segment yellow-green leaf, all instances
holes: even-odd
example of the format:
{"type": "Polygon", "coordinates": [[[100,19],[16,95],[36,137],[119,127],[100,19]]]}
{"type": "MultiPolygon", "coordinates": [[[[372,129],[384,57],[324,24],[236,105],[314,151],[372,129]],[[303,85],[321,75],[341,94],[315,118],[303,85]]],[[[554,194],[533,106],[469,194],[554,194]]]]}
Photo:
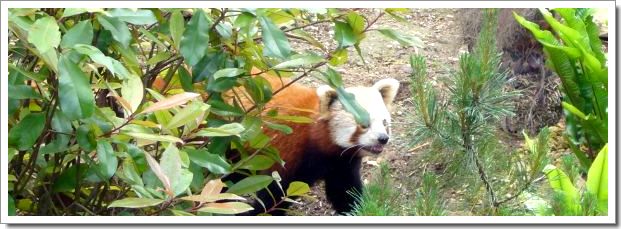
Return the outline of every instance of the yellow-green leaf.
{"type": "Polygon", "coordinates": [[[287,189],[287,196],[300,196],[304,195],[310,191],[309,185],[303,182],[297,181],[295,181],[291,183],[287,189]]]}
{"type": "Polygon", "coordinates": [[[28,42],[32,43],[40,53],[44,53],[48,51],[53,48],[57,48],[60,43],[61,39],[61,34],[59,30],[59,27],[54,18],[50,16],[46,16],[36,20],[29,29],[28,34],[28,42]]]}
{"type": "Polygon", "coordinates": [[[110,208],[114,207],[133,208],[141,208],[153,206],[157,205],[163,202],[164,200],[159,199],[137,198],[130,197],[123,199],[114,201],[107,207],[110,208]]]}

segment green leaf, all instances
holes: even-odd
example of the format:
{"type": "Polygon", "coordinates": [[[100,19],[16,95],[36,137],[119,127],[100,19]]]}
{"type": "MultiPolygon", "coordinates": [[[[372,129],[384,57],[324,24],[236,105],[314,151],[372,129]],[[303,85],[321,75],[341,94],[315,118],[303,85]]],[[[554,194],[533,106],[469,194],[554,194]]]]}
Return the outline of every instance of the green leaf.
{"type": "Polygon", "coordinates": [[[63,171],[54,182],[52,188],[53,192],[69,192],[74,190],[77,184],[77,178],[81,180],[84,176],[88,170],[88,166],[84,164],[75,165],[76,164],[63,171]],[[79,177],[77,176],[79,172],[79,177]]]}
{"type": "Polygon", "coordinates": [[[230,124],[225,124],[219,127],[213,128],[206,128],[202,129],[196,133],[197,136],[210,137],[231,136],[239,136],[240,133],[244,131],[244,127],[241,124],[237,123],[228,123],[230,124]]]}
{"type": "Polygon", "coordinates": [[[144,186],[144,184],[138,172],[137,167],[133,159],[128,157],[123,160],[122,168],[121,172],[122,171],[119,175],[126,182],[131,185],[144,186]]]}
{"type": "Polygon", "coordinates": [[[293,131],[294,130],[290,127],[286,125],[274,123],[266,122],[265,123],[268,127],[272,129],[277,130],[284,133],[285,134],[291,134],[293,131]]]}
{"type": "Polygon", "coordinates": [[[353,45],[357,43],[357,39],[351,27],[348,23],[339,21],[337,21],[336,20],[334,29],[335,33],[335,40],[337,41],[338,47],[337,49],[340,49],[348,47],[353,45]]]}
{"type": "Polygon", "coordinates": [[[134,11],[130,9],[124,8],[115,8],[107,12],[109,16],[113,17],[125,22],[137,25],[150,25],[158,22],[155,16],[151,10],[143,10],[139,9],[134,11]]]}
{"type": "Polygon", "coordinates": [[[135,75],[129,75],[127,79],[122,82],[121,93],[123,98],[128,102],[131,107],[130,112],[134,113],[138,108],[142,102],[143,98],[143,87],[142,80],[139,76],[135,75]]]}
{"type": "Polygon", "coordinates": [[[365,25],[365,21],[363,17],[356,12],[352,11],[353,12],[348,13],[347,17],[347,21],[350,26],[355,34],[360,34],[364,31],[365,25]]]}
{"type": "Polygon", "coordinates": [[[231,166],[225,159],[218,155],[210,153],[206,150],[185,149],[191,161],[200,166],[208,169],[211,173],[218,174],[227,174],[231,172],[231,166]]]}
{"type": "Polygon", "coordinates": [[[266,156],[262,155],[255,155],[255,156],[248,160],[243,163],[243,164],[239,167],[243,169],[254,170],[264,170],[269,168],[274,164],[274,160],[266,156]]]}
{"type": "Polygon", "coordinates": [[[587,118],[587,116],[577,108],[571,104],[566,102],[562,102],[562,107],[566,110],[570,112],[572,114],[581,119],[586,120],[587,118]]]}
{"type": "Polygon", "coordinates": [[[277,58],[282,59],[286,59],[290,56],[291,52],[291,48],[289,43],[286,37],[284,32],[277,27],[271,20],[269,17],[263,16],[258,17],[262,30],[262,38],[264,45],[263,55],[265,56],[277,58]]]}
{"type": "Polygon", "coordinates": [[[245,203],[241,202],[228,202],[224,203],[208,203],[206,206],[199,209],[196,211],[218,214],[224,214],[226,215],[237,214],[249,211],[254,209],[253,207],[245,203]]]}
{"type": "Polygon", "coordinates": [[[88,56],[95,62],[105,66],[108,70],[120,79],[129,79],[130,75],[127,69],[117,60],[110,57],[104,55],[99,49],[95,47],[90,45],[80,44],[76,44],[73,48],[77,52],[88,56]]]}
{"type": "Polygon", "coordinates": [[[40,82],[46,79],[46,76],[42,74],[38,73],[30,72],[24,70],[18,67],[11,63],[8,64],[9,70],[20,72],[19,73],[22,75],[26,76],[26,77],[35,81],[40,82]]]}
{"type": "Polygon", "coordinates": [[[88,78],[84,72],[80,69],[78,65],[74,63],[66,56],[62,56],[59,63],[59,94],[60,108],[70,120],[74,120],[82,118],[88,118],[93,114],[95,105],[94,98],[88,78]]]}
{"type": "Polygon", "coordinates": [[[208,110],[210,106],[201,102],[195,102],[188,105],[176,114],[169,122],[164,128],[166,129],[170,129],[185,125],[190,122],[195,121],[199,117],[200,117],[208,110]]]}
{"type": "MultiPolygon", "coordinates": [[[[171,197],[174,195],[172,191],[171,182],[167,175],[164,173],[162,168],[158,162],[147,152],[143,150],[143,153],[150,168],[151,168],[152,174],[153,174],[159,179],[162,184],[164,188],[166,193],[171,197]]],[[[148,180],[146,178],[142,178],[145,180],[145,184],[149,184],[148,180]]],[[[145,172],[144,175],[148,174],[149,173],[145,172]]]]}
{"type": "Polygon", "coordinates": [[[93,37],[93,28],[90,20],[84,20],[75,25],[65,33],[60,44],[60,48],[66,49],[70,48],[77,44],[91,44],[93,37]]]}
{"type": "Polygon", "coordinates": [[[45,53],[52,49],[57,47],[60,43],[61,39],[61,34],[59,30],[59,27],[54,17],[49,16],[45,16],[36,20],[29,29],[28,34],[28,42],[32,43],[40,53],[45,53]]]}
{"type": "Polygon", "coordinates": [[[568,206],[572,211],[577,212],[579,205],[579,195],[578,191],[569,178],[564,172],[552,165],[546,165],[543,170],[548,180],[551,187],[554,191],[563,195],[565,206],[568,206]]]}
{"type": "Polygon", "coordinates": [[[29,113],[18,123],[9,130],[9,145],[14,146],[21,151],[27,150],[33,147],[33,146],[43,131],[45,124],[45,113],[29,113]]]}
{"type": "Polygon", "coordinates": [[[172,193],[176,196],[184,192],[189,186],[191,182],[193,174],[185,169],[182,169],[182,161],[180,156],[179,151],[174,144],[170,144],[163,153],[160,161],[160,165],[163,173],[169,178],[171,185],[172,193]]]}
{"type": "Polygon", "coordinates": [[[298,67],[305,66],[310,66],[321,62],[324,61],[324,58],[320,56],[313,53],[309,53],[311,54],[303,55],[294,55],[288,60],[280,63],[273,67],[275,69],[285,69],[298,67]]]}
{"type": "Polygon", "coordinates": [[[140,198],[129,197],[124,199],[118,200],[113,201],[109,206],[108,204],[108,208],[116,207],[131,208],[141,208],[153,206],[157,205],[163,202],[165,200],[160,199],[156,199],[140,198]]]}
{"type": "Polygon", "coordinates": [[[183,33],[183,36],[180,43],[180,51],[186,62],[190,65],[195,65],[206,54],[206,50],[209,45],[209,33],[210,23],[208,22],[204,13],[202,10],[198,10],[192,17],[183,33]]]}
{"type": "Polygon", "coordinates": [[[347,62],[348,60],[348,50],[344,48],[333,51],[331,58],[329,61],[330,65],[335,66],[341,65],[347,62]]]}
{"type": "Polygon", "coordinates": [[[423,42],[418,37],[402,34],[392,29],[378,29],[379,32],[385,36],[394,40],[398,42],[403,46],[409,46],[421,48],[423,47],[423,42]]]}
{"type": "Polygon", "coordinates": [[[239,195],[254,193],[258,191],[267,187],[273,180],[272,176],[262,175],[256,175],[247,177],[238,182],[229,188],[227,192],[239,195]]]}
{"type": "Polygon", "coordinates": [[[310,191],[309,185],[303,182],[297,181],[293,181],[295,182],[290,183],[288,188],[287,189],[286,194],[287,192],[287,196],[300,196],[304,195],[310,191]]]}
{"type": "Polygon", "coordinates": [[[87,152],[91,152],[98,148],[98,143],[97,145],[96,137],[94,132],[90,126],[86,124],[84,124],[79,127],[78,126],[76,137],[77,141],[79,145],[83,150],[87,152]]]}
{"type": "Polygon", "coordinates": [[[16,211],[15,202],[12,196],[12,195],[9,194],[8,199],[8,216],[14,216],[16,215],[16,211]]]}
{"type": "Polygon", "coordinates": [[[26,85],[9,85],[8,92],[8,97],[11,99],[42,99],[42,96],[36,92],[32,86],[26,85]]]}
{"type": "Polygon", "coordinates": [[[18,152],[15,148],[9,148],[8,151],[8,160],[9,164],[11,162],[13,158],[18,152]]]}
{"type": "Polygon", "coordinates": [[[183,66],[180,66],[178,70],[178,76],[182,87],[186,92],[190,92],[194,91],[193,85],[193,81],[192,76],[188,70],[183,66]]]}
{"type": "Polygon", "coordinates": [[[370,126],[370,118],[367,110],[360,105],[355,98],[354,94],[348,92],[342,87],[338,87],[336,90],[338,98],[345,110],[352,114],[357,123],[366,128],[370,126]]]}
{"type": "Polygon", "coordinates": [[[176,137],[168,135],[151,134],[134,132],[123,132],[123,134],[136,138],[144,140],[153,141],[169,142],[174,143],[182,143],[184,142],[180,139],[176,137]]]}
{"type": "Polygon", "coordinates": [[[173,214],[175,216],[196,216],[192,214],[181,210],[169,209],[173,214]]]}
{"type": "Polygon", "coordinates": [[[608,145],[607,143],[600,151],[595,159],[591,165],[588,172],[586,184],[587,190],[597,197],[598,203],[598,208],[604,210],[608,208],[608,145]]]}
{"type": "Polygon", "coordinates": [[[65,18],[63,17],[68,17],[80,14],[87,12],[96,12],[105,13],[103,9],[101,8],[65,8],[63,11],[63,15],[60,17],[65,18]]]}
{"type": "Polygon", "coordinates": [[[247,72],[243,69],[235,68],[224,68],[226,69],[221,69],[214,73],[213,79],[216,80],[223,77],[233,77],[241,75],[247,72]]]}
{"type": "Polygon", "coordinates": [[[342,78],[340,74],[332,68],[328,67],[325,73],[323,73],[329,85],[334,88],[343,86],[342,78]]]}
{"type": "Polygon", "coordinates": [[[129,48],[129,46],[132,36],[126,24],[122,21],[116,18],[108,17],[104,15],[97,15],[97,19],[102,26],[111,33],[113,39],[120,43],[123,48],[129,48]]]}
{"type": "Polygon", "coordinates": [[[314,120],[311,118],[303,116],[299,116],[283,115],[278,115],[271,118],[275,119],[289,122],[298,123],[312,123],[314,120]]]}
{"type": "Polygon", "coordinates": [[[108,141],[101,140],[97,142],[97,159],[99,160],[98,169],[103,176],[104,180],[108,180],[113,176],[117,169],[118,165],[118,160],[115,155],[111,145],[108,141]]]}
{"type": "Polygon", "coordinates": [[[169,23],[169,28],[172,39],[174,43],[174,48],[179,49],[183,34],[185,29],[184,26],[184,20],[183,15],[182,15],[180,10],[176,9],[175,9],[171,15],[169,23]]]}
{"type": "Polygon", "coordinates": [[[158,63],[159,62],[163,61],[171,57],[171,54],[167,51],[164,50],[164,51],[158,53],[154,56],[148,60],[147,61],[146,63],[149,65],[153,65],[158,63]]]}

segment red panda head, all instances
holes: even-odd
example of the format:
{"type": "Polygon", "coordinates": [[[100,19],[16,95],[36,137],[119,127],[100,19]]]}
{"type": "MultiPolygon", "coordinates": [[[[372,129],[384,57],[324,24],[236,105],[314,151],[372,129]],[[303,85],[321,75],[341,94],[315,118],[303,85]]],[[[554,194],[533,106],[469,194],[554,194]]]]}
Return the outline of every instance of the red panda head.
{"type": "Polygon", "coordinates": [[[325,85],[318,88],[317,92],[320,102],[319,108],[322,119],[327,119],[329,127],[330,136],[334,144],[344,148],[354,148],[359,147],[365,151],[376,154],[382,153],[384,146],[389,142],[391,131],[390,132],[391,118],[389,110],[399,88],[399,82],[394,79],[384,79],[377,82],[372,87],[353,87],[345,89],[354,95],[357,102],[369,112],[370,124],[369,128],[365,128],[357,124],[352,114],[346,111],[337,99],[336,91],[325,85]]]}

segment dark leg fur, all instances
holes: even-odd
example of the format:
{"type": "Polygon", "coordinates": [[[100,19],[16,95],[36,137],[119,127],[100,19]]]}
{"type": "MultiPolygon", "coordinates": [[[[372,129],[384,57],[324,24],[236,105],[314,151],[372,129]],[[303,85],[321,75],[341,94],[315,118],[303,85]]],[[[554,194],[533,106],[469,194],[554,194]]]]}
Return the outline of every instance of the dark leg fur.
{"type": "Polygon", "coordinates": [[[333,208],[340,214],[348,213],[352,210],[356,202],[356,198],[350,194],[350,192],[357,193],[362,193],[362,183],[360,175],[361,159],[358,157],[351,159],[346,157],[337,159],[332,166],[329,175],[325,178],[326,188],[326,195],[328,199],[332,204],[333,208]]]}

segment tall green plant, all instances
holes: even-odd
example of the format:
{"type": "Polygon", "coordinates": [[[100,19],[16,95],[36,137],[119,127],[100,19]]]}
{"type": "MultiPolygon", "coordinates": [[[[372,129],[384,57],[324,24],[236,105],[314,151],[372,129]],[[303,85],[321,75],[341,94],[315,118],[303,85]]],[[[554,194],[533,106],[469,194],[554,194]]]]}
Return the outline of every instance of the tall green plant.
{"type": "MultiPolygon", "coordinates": [[[[482,187],[486,197],[484,203],[491,207],[484,210],[489,214],[497,214],[500,205],[513,200],[529,187],[538,174],[545,158],[544,149],[547,145],[532,144],[527,163],[514,153],[506,153],[511,150],[499,144],[497,124],[501,118],[512,115],[512,101],[520,92],[506,90],[509,81],[507,72],[500,69],[500,54],[495,45],[495,37],[497,25],[497,10],[485,10],[481,32],[473,52],[460,55],[458,68],[444,81],[448,89],[444,92],[429,83],[425,70],[426,66],[422,56],[412,56],[411,63],[413,71],[411,89],[416,111],[413,130],[415,142],[431,141],[436,145],[435,150],[441,151],[453,175],[460,179],[452,179],[457,186],[464,186],[465,180],[477,183],[465,185],[472,189],[471,195],[476,195],[482,187]],[[441,98],[441,94],[446,94],[446,98],[441,98]]],[[[548,130],[542,130],[541,138],[547,138],[548,130]]]]}
{"type": "Polygon", "coordinates": [[[558,8],[553,10],[561,17],[562,21],[557,20],[548,10],[540,9],[541,13],[546,21],[551,27],[551,31],[541,29],[537,24],[533,23],[514,13],[514,17],[524,28],[528,29],[543,47],[547,60],[548,66],[554,70],[561,79],[564,95],[562,104],[566,114],[567,131],[566,135],[570,142],[571,149],[579,159],[584,169],[589,168],[597,153],[608,141],[608,102],[608,71],[606,54],[602,50],[602,44],[599,37],[599,28],[593,21],[593,9],[558,8]],[[585,152],[582,147],[586,148],[585,152]]]}

